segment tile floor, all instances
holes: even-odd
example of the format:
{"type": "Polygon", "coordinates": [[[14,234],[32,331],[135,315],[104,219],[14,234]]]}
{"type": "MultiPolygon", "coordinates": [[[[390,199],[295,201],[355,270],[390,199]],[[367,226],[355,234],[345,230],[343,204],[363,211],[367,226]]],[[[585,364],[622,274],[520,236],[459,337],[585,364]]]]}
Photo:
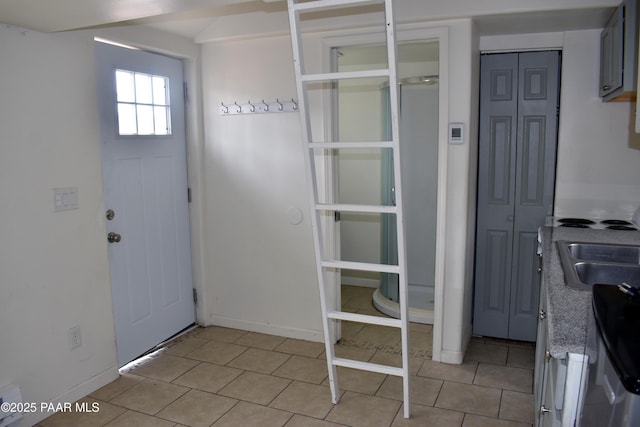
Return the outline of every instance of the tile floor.
{"type": "MultiPolygon", "coordinates": [[[[123,371],[120,378],[82,399],[86,404],[98,403],[100,410],[95,413],[58,413],[42,421],[40,427],[65,426],[154,426],[348,426],[531,427],[533,423],[533,344],[478,338],[473,338],[462,365],[441,364],[431,360],[432,325],[411,324],[411,374],[412,419],[403,419],[401,378],[339,367],[340,404],[331,404],[323,344],[219,327],[198,328],[178,338],[156,353],[123,371]]],[[[397,329],[344,322],[342,342],[335,348],[338,355],[378,363],[398,365],[400,336],[397,329]]],[[[364,313],[377,313],[371,304],[371,289],[343,285],[343,310],[364,313]]]]}

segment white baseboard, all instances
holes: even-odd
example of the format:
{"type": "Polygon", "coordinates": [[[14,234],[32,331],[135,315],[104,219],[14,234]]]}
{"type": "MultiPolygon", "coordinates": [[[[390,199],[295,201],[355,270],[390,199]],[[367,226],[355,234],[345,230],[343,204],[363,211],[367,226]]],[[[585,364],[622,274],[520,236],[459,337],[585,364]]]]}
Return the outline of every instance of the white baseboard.
{"type": "Polygon", "coordinates": [[[463,363],[464,356],[464,352],[446,350],[442,349],[440,353],[440,358],[439,362],[453,364],[458,364],[458,365],[463,363]]]}
{"type": "Polygon", "coordinates": [[[341,275],[341,283],[345,285],[357,286],[374,288],[378,288],[380,285],[380,281],[376,279],[372,279],[353,276],[341,275]]]}
{"type": "Polygon", "coordinates": [[[464,356],[466,352],[469,343],[472,336],[472,328],[470,324],[463,328],[461,339],[462,351],[454,351],[442,349],[440,353],[440,358],[439,362],[454,364],[462,364],[464,360],[464,356]]]}
{"type": "MultiPolygon", "coordinates": [[[[82,383],[55,399],[51,400],[51,404],[56,407],[61,407],[66,403],[72,403],[84,397],[115,380],[119,377],[118,366],[113,366],[82,383]]],[[[54,412],[42,412],[38,411],[33,413],[25,413],[22,419],[17,423],[16,427],[25,426],[32,426],[52,415],[54,412]]]]}
{"type": "Polygon", "coordinates": [[[207,326],[219,326],[255,332],[291,338],[317,342],[324,342],[324,335],[322,330],[314,331],[316,330],[301,329],[261,323],[240,319],[211,315],[207,326]]]}

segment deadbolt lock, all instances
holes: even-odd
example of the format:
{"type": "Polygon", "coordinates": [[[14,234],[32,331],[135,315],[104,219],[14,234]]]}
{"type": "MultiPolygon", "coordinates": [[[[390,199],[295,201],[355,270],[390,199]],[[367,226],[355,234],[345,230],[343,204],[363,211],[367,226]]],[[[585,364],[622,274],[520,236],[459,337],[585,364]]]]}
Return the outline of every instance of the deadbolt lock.
{"type": "Polygon", "coordinates": [[[106,216],[107,220],[113,220],[115,216],[115,213],[113,209],[108,209],[106,212],[106,216]]]}
{"type": "Polygon", "coordinates": [[[113,243],[115,242],[116,243],[121,241],[121,235],[117,233],[113,232],[109,232],[107,236],[107,238],[108,242],[113,243]]]}

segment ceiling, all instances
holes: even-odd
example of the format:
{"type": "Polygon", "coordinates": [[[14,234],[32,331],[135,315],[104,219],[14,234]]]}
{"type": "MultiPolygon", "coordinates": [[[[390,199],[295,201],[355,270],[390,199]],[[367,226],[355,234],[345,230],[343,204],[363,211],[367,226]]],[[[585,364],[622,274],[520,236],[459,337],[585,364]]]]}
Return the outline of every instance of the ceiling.
{"type": "MultiPolygon", "coordinates": [[[[215,20],[228,16],[259,12],[271,12],[284,13],[286,9],[286,2],[282,0],[54,0],[0,0],[0,22],[43,32],[53,32],[104,26],[142,24],[189,38],[194,39],[215,20]]],[[[587,9],[557,10],[548,12],[510,13],[480,16],[475,18],[480,35],[551,32],[603,27],[607,18],[612,12],[612,7],[592,7],[587,9]]]]}
{"type": "Polygon", "coordinates": [[[54,32],[112,24],[153,17],[177,18],[204,19],[211,17],[216,8],[240,5],[244,3],[269,3],[273,0],[141,0],[0,0],[0,21],[9,24],[44,32],[54,32]]]}

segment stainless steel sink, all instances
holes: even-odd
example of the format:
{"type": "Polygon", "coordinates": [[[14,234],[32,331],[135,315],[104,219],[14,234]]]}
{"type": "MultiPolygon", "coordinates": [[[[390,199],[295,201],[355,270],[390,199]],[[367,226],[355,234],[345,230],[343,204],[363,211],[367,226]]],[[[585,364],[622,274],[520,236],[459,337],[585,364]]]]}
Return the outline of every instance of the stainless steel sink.
{"type": "Polygon", "coordinates": [[[632,285],[640,285],[640,265],[622,264],[587,262],[580,262],[573,265],[581,283],[588,285],[601,284],[611,284],[616,285],[624,283],[632,285]]]}
{"type": "Polygon", "coordinates": [[[568,251],[572,258],[588,261],[596,261],[638,264],[640,259],[640,246],[621,245],[586,243],[568,243],[567,246],[568,251]]]}
{"type": "Polygon", "coordinates": [[[566,284],[571,287],[582,290],[591,290],[591,286],[598,283],[603,284],[618,285],[624,282],[636,287],[640,287],[640,246],[566,241],[558,241],[557,245],[559,252],[561,264],[565,275],[566,284]]]}

